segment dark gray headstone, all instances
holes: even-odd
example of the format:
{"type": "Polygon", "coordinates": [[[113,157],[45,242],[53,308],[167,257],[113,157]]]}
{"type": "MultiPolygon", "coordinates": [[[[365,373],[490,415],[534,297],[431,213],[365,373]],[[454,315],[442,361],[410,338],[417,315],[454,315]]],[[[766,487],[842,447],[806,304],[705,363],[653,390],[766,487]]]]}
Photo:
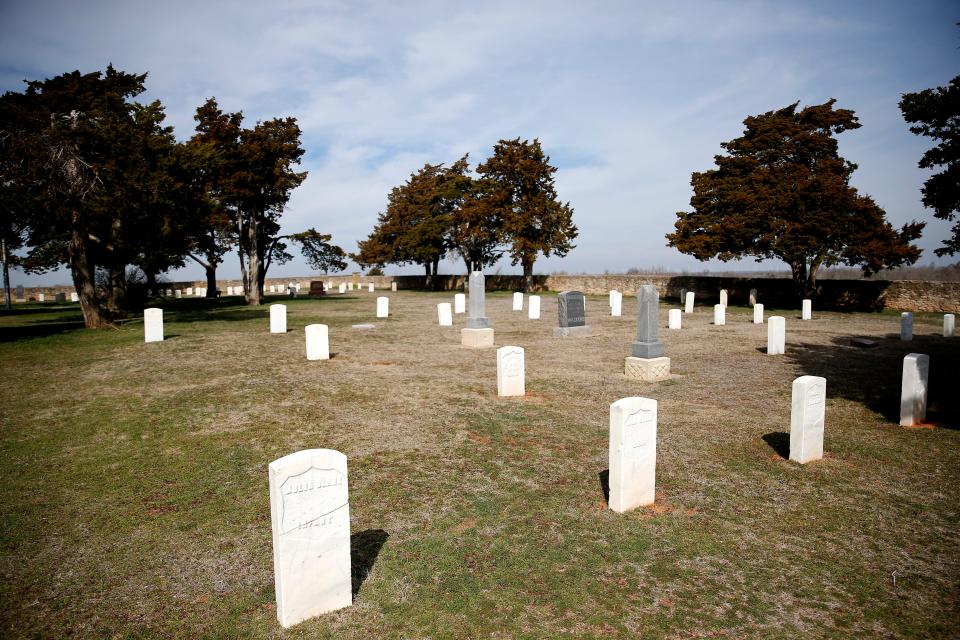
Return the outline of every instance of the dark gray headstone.
{"type": "Polygon", "coordinates": [[[473,271],[469,277],[468,300],[468,309],[467,328],[480,329],[491,327],[489,321],[485,314],[485,279],[484,274],[480,271],[473,271]]]}
{"type": "Polygon", "coordinates": [[[663,356],[665,352],[663,343],[658,339],[659,311],[659,297],[656,287],[652,285],[643,285],[638,291],[637,295],[638,303],[638,322],[637,339],[632,345],[632,356],[640,358],[654,358],[663,356]]]}
{"type": "Polygon", "coordinates": [[[560,327],[577,327],[586,325],[585,310],[585,301],[584,294],[578,291],[564,291],[558,294],[558,321],[560,327]]]}
{"type": "Polygon", "coordinates": [[[24,299],[25,297],[25,291],[23,286],[21,285],[20,285],[15,288],[14,297],[18,299],[24,299]]]}

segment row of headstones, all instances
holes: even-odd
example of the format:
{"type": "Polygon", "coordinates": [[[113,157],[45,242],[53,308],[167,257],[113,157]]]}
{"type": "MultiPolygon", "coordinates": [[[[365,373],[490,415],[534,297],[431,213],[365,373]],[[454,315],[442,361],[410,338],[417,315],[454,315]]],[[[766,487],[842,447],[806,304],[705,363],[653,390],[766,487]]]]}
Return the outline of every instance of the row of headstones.
{"type": "MultiPolygon", "coordinates": [[[[62,292],[54,294],[53,301],[57,303],[66,303],[66,294],[62,292]]],[[[70,298],[71,302],[79,302],[79,298],[77,292],[70,292],[70,298]]],[[[37,293],[37,301],[43,303],[41,302],[46,302],[46,295],[43,293],[37,293]]]]}
{"type": "MultiPolygon", "coordinates": [[[[437,303],[438,322],[440,326],[452,326],[453,313],[462,314],[466,312],[466,295],[462,293],[458,293],[454,295],[454,302],[452,307],[450,302],[437,303]]],[[[539,320],[541,316],[540,311],[540,296],[531,294],[528,298],[528,319],[539,320]]],[[[514,292],[512,300],[512,311],[522,311],[524,303],[524,294],[521,292],[514,292]]]]}
{"type": "MultiPolygon", "coordinates": [[[[338,292],[342,294],[354,290],[354,283],[349,282],[347,283],[340,283],[338,286],[338,292]]],[[[374,283],[367,283],[366,286],[368,292],[372,293],[375,291],[375,287],[374,283]]],[[[397,282],[391,282],[391,292],[397,292],[397,282]]],[[[327,282],[325,287],[328,292],[333,289],[333,283],[332,282],[327,282]]],[[[356,290],[361,291],[364,287],[364,283],[358,283],[356,289],[356,290]]]]}

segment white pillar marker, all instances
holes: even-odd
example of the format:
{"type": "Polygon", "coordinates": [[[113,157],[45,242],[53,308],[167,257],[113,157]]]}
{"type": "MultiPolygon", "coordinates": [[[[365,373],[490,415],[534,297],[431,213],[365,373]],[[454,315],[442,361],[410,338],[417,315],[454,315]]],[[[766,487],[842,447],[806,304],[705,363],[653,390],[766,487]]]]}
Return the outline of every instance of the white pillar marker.
{"type": "Polygon", "coordinates": [[[910,353],[903,359],[900,411],[900,426],[912,426],[922,424],[926,417],[929,370],[929,354],[910,353]]]}
{"type": "Polygon", "coordinates": [[[719,295],[719,303],[725,307],[728,306],[728,293],[726,289],[721,289],[719,295]]]}
{"type": "Polygon", "coordinates": [[[497,349],[497,391],[499,397],[525,396],[525,370],[524,349],[516,346],[505,346],[497,349]]]}
{"type": "Polygon", "coordinates": [[[368,288],[368,292],[373,293],[375,290],[374,283],[369,283],[368,288]]]}
{"type": "Polygon", "coordinates": [[[802,302],[802,320],[812,320],[812,301],[809,299],[803,299],[802,302]]]}
{"type": "Polygon", "coordinates": [[[806,375],[794,379],[792,386],[791,421],[790,434],[789,459],[802,464],[823,458],[823,445],[826,391],[826,378],[806,375]]]}
{"type": "Polygon", "coordinates": [[[764,307],[762,303],[758,303],[753,306],[753,324],[764,324],[764,307]]]}
{"type": "Polygon", "coordinates": [[[376,307],[376,318],[387,318],[389,315],[389,297],[381,296],[377,298],[376,307]]]}
{"type": "Polygon", "coordinates": [[[612,317],[622,317],[622,294],[618,291],[611,291],[612,295],[611,314],[612,317]]]}
{"type": "Polygon", "coordinates": [[[718,326],[725,325],[725,311],[726,307],[722,304],[716,304],[714,307],[714,325],[718,326]]]}
{"type": "Polygon", "coordinates": [[[452,315],[451,304],[447,302],[437,304],[438,320],[440,326],[452,326],[452,315]]]}
{"type": "Polygon", "coordinates": [[[785,318],[781,316],[771,316],[768,320],[768,328],[767,355],[780,355],[785,353],[785,318]]]}
{"type": "Polygon", "coordinates": [[[610,407],[609,472],[609,508],[615,512],[622,513],[641,506],[653,504],[655,500],[656,441],[657,427],[657,400],[640,397],[628,397],[614,402],[610,407]]]}
{"type": "Polygon", "coordinates": [[[146,308],[144,311],[144,338],[146,343],[153,342],[159,342],[164,340],[163,319],[163,310],[160,308],[146,308]]]}
{"type": "Polygon", "coordinates": [[[528,319],[539,320],[540,318],[540,296],[536,295],[530,295],[528,298],[528,319]]]}
{"type": "MultiPolygon", "coordinates": [[[[943,318],[943,337],[954,337],[955,333],[955,314],[945,314],[943,318]]],[[[72,296],[76,296],[73,293],[72,296]]]]}
{"type": "Polygon", "coordinates": [[[329,351],[329,334],[328,325],[322,324],[310,324],[305,327],[306,353],[307,360],[327,360],[330,358],[329,351]]]}
{"type": "Polygon", "coordinates": [[[514,292],[512,300],[512,311],[522,311],[523,307],[523,302],[524,294],[521,292],[514,292]]]}
{"type": "Polygon", "coordinates": [[[682,310],[674,308],[669,310],[668,315],[668,328],[672,330],[680,330],[681,326],[682,310]]]}
{"type": "Polygon", "coordinates": [[[901,341],[912,341],[913,335],[913,317],[911,312],[903,312],[901,315],[901,322],[900,337],[901,341]]]}
{"type": "Polygon", "coordinates": [[[459,314],[465,313],[466,309],[466,295],[463,293],[457,293],[454,297],[454,313],[459,314]]]}
{"type": "Polygon", "coordinates": [[[312,617],[352,605],[349,506],[347,459],[343,453],[328,449],[300,450],[268,464],[277,616],[279,623],[286,628],[312,617]]]}
{"type": "Polygon", "coordinates": [[[282,334],[287,332],[287,313],[286,305],[282,304],[272,304],[270,307],[270,334],[282,334]]]}
{"type": "Polygon", "coordinates": [[[685,306],[684,313],[693,313],[694,309],[694,292],[687,291],[685,301],[685,306]]]}

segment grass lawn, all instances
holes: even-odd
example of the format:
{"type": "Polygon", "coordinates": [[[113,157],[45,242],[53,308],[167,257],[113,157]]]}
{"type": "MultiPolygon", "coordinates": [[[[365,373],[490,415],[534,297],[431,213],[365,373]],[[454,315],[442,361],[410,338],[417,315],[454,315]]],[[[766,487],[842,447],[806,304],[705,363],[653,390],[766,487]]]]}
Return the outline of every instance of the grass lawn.
{"type": "Polygon", "coordinates": [[[609,318],[606,296],[588,297],[589,338],[554,338],[556,296],[544,294],[542,321],[512,310],[509,292],[488,293],[487,308],[498,344],[526,348],[526,398],[497,398],[495,349],[469,350],[459,347],[465,316],[456,314],[453,328],[437,326],[436,304],[453,294],[364,292],[288,301],[288,334],[269,335],[269,307],[247,308],[238,299],[165,301],[165,342],[144,344],[142,320],[133,319],[117,330],[84,331],[76,305],[28,304],[0,316],[0,637],[398,638],[960,637],[960,338],[941,338],[942,315],[916,314],[913,342],[899,341],[899,315],[814,312],[814,320],[801,323],[799,310],[766,312],[787,316],[787,355],[766,356],[766,325],[754,325],[750,308],[728,308],[726,326],[712,326],[712,305],[683,316],[683,330],[666,330],[667,304],[661,305],[662,335],[675,377],[662,383],[641,383],[622,376],[636,328],[634,297],[624,300],[624,318],[609,318]],[[283,631],[276,622],[267,475],[268,462],[303,448],[334,448],[348,455],[354,586],[354,605],[283,631]],[[659,400],[657,503],[620,516],[606,508],[603,483],[607,466],[609,404],[633,394],[659,400]],[[805,373],[827,377],[825,459],[802,466],[787,460],[792,379],[805,373]],[[911,351],[930,354],[929,425],[908,429],[897,426],[902,358],[911,351]],[[329,324],[331,361],[308,362],[304,355],[304,325],[329,324]],[[375,319],[375,296],[391,296],[391,318],[375,319]],[[857,335],[880,340],[876,349],[851,346],[857,335]],[[375,330],[351,329],[360,322],[375,322],[375,330]]]}

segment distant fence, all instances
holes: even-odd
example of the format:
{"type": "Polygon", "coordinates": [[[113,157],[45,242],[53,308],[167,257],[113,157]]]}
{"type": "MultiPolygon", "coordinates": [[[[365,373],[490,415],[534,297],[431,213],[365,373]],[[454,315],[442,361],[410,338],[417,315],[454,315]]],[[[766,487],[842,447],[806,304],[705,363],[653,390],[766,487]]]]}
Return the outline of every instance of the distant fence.
{"type": "MultiPolygon", "coordinates": [[[[613,288],[631,296],[641,285],[651,284],[657,287],[661,297],[679,299],[682,289],[694,292],[698,303],[718,303],[720,289],[727,289],[730,305],[744,305],[748,303],[750,289],[757,289],[759,301],[770,307],[799,307],[791,279],[685,275],[640,275],[534,275],[534,288],[539,291],[577,290],[589,294],[605,294],[613,288]]],[[[923,281],[845,280],[819,280],[815,305],[820,309],[876,311],[886,309],[904,311],[960,312],[960,282],[923,281]]],[[[409,275],[364,276],[355,275],[321,276],[266,279],[266,289],[296,283],[309,291],[310,281],[330,282],[334,287],[347,282],[373,284],[378,289],[389,289],[394,281],[399,289],[426,289],[427,277],[409,275]]],[[[523,286],[523,277],[519,275],[487,275],[486,286],[489,290],[520,290],[523,286]]],[[[440,275],[433,278],[433,289],[445,291],[464,290],[468,277],[461,275],[440,275]]],[[[25,299],[36,300],[41,292],[49,302],[58,293],[66,293],[68,301],[73,287],[25,287],[25,299]]],[[[204,280],[161,283],[163,289],[180,290],[207,286],[204,280]]],[[[224,292],[228,286],[242,286],[241,280],[218,280],[218,288],[224,292]]]]}

